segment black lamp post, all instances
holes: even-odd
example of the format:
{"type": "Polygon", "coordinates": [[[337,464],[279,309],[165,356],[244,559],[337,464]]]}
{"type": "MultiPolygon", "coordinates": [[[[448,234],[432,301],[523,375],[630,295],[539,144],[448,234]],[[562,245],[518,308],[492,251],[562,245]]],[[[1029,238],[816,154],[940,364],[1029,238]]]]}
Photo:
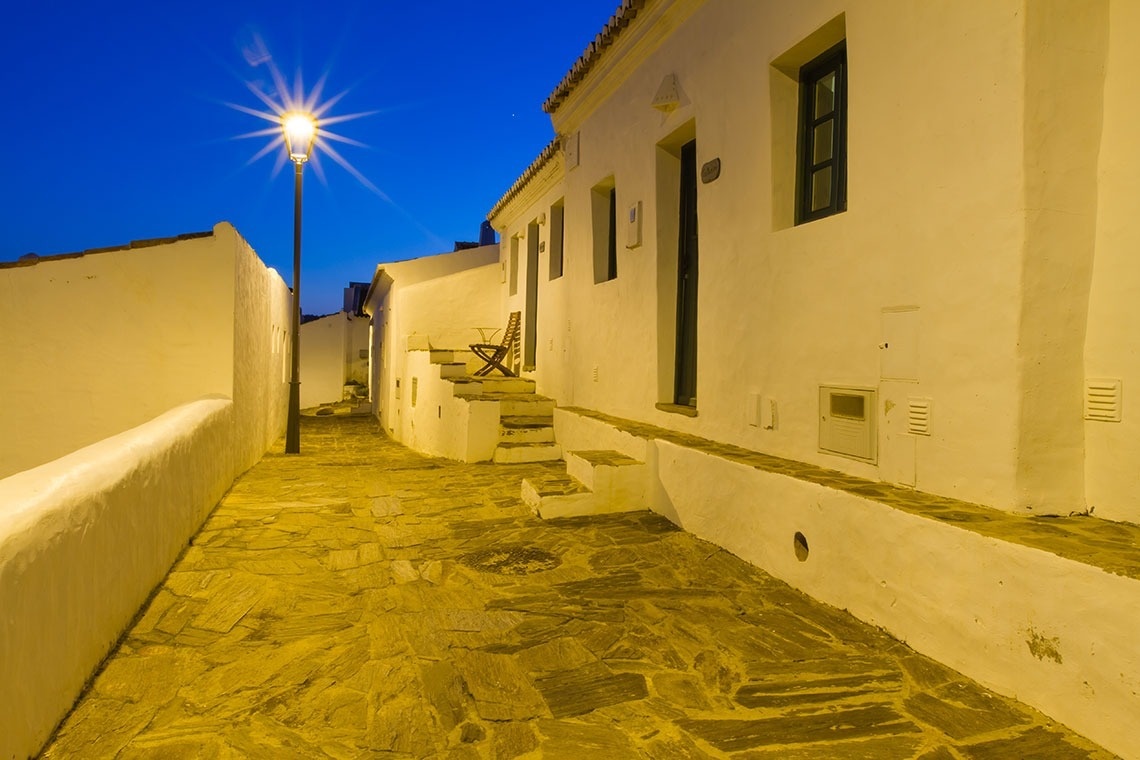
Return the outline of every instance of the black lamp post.
{"type": "Polygon", "coordinates": [[[301,295],[301,212],[303,166],[311,154],[317,132],[316,118],[309,114],[295,112],[284,115],[282,122],[286,148],[295,168],[293,258],[293,294],[291,336],[291,371],[285,454],[300,454],[299,345],[300,341],[301,295]]]}

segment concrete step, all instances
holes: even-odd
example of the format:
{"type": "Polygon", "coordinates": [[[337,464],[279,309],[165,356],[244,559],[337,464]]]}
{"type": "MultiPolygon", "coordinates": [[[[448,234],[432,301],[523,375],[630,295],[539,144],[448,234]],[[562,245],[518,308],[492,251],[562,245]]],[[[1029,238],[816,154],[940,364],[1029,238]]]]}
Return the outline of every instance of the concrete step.
{"type": "Polygon", "coordinates": [[[447,362],[439,364],[440,370],[440,377],[446,379],[457,377],[465,377],[467,374],[467,366],[465,362],[447,362]]]}
{"type": "Polygon", "coordinates": [[[556,443],[500,443],[494,452],[493,461],[497,464],[523,463],[547,461],[555,461],[561,458],[562,454],[561,447],[556,443]]]}
{"type": "Polygon", "coordinates": [[[468,375],[449,377],[454,383],[453,392],[454,396],[468,397],[492,394],[533,394],[535,390],[535,381],[525,378],[495,376],[491,377],[475,377],[468,375]]]}
{"type": "Polygon", "coordinates": [[[581,451],[566,452],[567,473],[527,479],[522,483],[522,499],[536,514],[545,519],[633,511],[648,510],[648,469],[644,463],[616,451],[604,450],[581,451]]]}
{"type": "Polygon", "coordinates": [[[592,514],[593,510],[594,494],[584,487],[580,482],[566,474],[556,474],[524,479],[522,483],[522,499],[536,515],[544,519],[592,514]]]}
{"type": "Polygon", "coordinates": [[[457,360],[457,354],[463,353],[459,351],[443,349],[433,349],[430,349],[430,355],[429,362],[435,364],[440,364],[455,363],[457,360]]]}
{"type": "Polygon", "coordinates": [[[538,416],[552,416],[555,404],[553,399],[533,394],[511,394],[494,394],[492,398],[497,397],[500,402],[500,413],[501,417],[538,416]]]}
{"type": "Polygon", "coordinates": [[[501,443],[552,443],[555,439],[553,425],[549,422],[545,425],[533,425],[519,426],[504,424],[512,418],[508,418],[500,426],[499,439],[501,443]]]}

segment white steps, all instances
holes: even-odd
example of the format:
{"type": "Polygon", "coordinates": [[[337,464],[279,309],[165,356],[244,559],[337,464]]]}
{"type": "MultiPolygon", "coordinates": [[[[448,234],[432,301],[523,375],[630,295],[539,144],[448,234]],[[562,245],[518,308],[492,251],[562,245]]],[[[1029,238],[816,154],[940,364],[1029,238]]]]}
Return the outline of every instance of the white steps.
{"type": "Polygon", "coordinates": [[[555,443],[553,423],[554,400],[536,394],[534,379],[498,375],[474,376],[467,373],[467,365],[462,362],[448,360],[447,352],[433,351],[433,360],[440,353],[440,377],[452,383],[453,396],[469,401],[492,401],[498,403],[499,417],[498,441],[491,458],[496,463],[525,463],[558,460],[562,458],[561,447],[555,443]]]}
{"type": "Polygon", "coordinates": [[[606,450],[566,452],[567,475],[536,480],[523,480],[522,499],[543,519],[647,510],[648,470],[646,464],[619,452],[606,450]]]}
{"type": "Polygon", "coordinates": [[[515,443],[500,443],[495,449],[493,460],[496,464],[530,463],[534,462],[555,461],[562,458],[561,446],[556,443],[523,442],[515,443]]]}

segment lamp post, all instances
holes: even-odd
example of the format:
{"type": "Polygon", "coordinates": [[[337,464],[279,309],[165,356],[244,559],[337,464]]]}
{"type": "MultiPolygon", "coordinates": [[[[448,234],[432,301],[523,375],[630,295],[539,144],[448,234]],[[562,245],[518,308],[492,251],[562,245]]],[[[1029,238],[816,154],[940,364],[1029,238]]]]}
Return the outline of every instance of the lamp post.
{"type": "Polygon", "coordinates": [[[293,297],[291,331],[291,371],[285,454],[300,454],[299,345],[300,341],[301,295],[301,211],[303,166],[311,154],[317,132],[316,118],[307,113],[293,112],[283,115],[282,122],[286,148],[295,168],[294,198],[293,269],[293,297]]]}

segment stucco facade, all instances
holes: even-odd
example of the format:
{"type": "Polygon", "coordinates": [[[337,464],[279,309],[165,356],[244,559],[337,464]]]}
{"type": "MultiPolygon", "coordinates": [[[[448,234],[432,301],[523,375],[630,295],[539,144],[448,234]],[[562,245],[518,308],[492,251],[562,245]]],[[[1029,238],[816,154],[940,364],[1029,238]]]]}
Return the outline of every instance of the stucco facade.
{"type": "Polygon", "coordinates": [[[369,325],[367,318],[342,311],[303,323],[300,328],[301,358],[300,374],[301,382],[300,408],[309,408],[342,400],[345,385],[352,382],[367,386],[368,329],[369,325]]]}
{"type": "Polygon", "coordinates": [[[1000,0],[996,2],[632,0],[625,2],[544,104],[558,135],[488,214],[501,238],[504,310],[521,310],[535,349],[527,373],[567,411],[556,415],[557,441],[566,449],[615,449],[649,466],[650,508],[823,600],[846,609],[1001,692],[1014,694],[1130,758],[1140,752],[1134,732],[1122,728],[1136,708],[1135,580],[1001,540],[985,539],[863,499],[661,441],[640,442],[587,415],[596,413],[892,485],[1028,516],[1077,514],[1140,523],[1140,437],[1127,390],[1140,382],[1137,235],[1132,74],[1140,15],[1132,3],[1113,0],[1000,0]],[[818,165],[847,179],[829,205],[810,193],[818,165]],[[1044,663],[1032,643],[1043,629],[1067,651],[1044,663]],[[815,74],[826,63],[837,81],[821,109],[815,74]],[[839,130],[842,151],[803,152],[839,130]],[[811,539],[811,561],[790,551],[792,534],[811,539]],[[842,117],[816,118],[842,101],[842,117]]]}
{"type": "Polygon", "coordinates": [[[780,3],[745,0],[646,1],[577,78],[546,103],[559,140],[492,211],[507,275],[502,300],[534,322],[537,337],[533,374],[540,392],[572,404],[1006,510],[1064,514],[1092,507],[1105,518],[1140,521],[1140,504],[1131,499],[1140,447],[1127,410],[1119,423],[1085,420],[1083,402],[1087,377],[1140,382],[1127,327],[1137,323],[1135,300],[1126,297],[1137,269],[1123,253],[1136,230],[1129,213],[1130,160],[1129,44],[1110,45],[1139,27],[1127,3],[1046,2],[904,3],[889,1],[780,3]],[[848,78],[847,210],[809,223],[795,225],[798,74],[801,66],[840,41],[846,41],[848,78]],[[679,162],[680,146],[695,139],[697,167],[720,173],[696,184],[699,262],[695,417],[672,405],[676,356],[679,162]],[[826,452],[820,445],[820,386],[873,390],[874,456],[858,459],[826,452]],[[617,277],[597,283],[598,190],[616,193],[617,277]],[[916,434],[908,423],[916,402],[928,416],[926,430],[916,434]],[[550,251],[562,253],[561,276],[552,277],[550,251]]]}
{"type": "Polygon", "coordinates": [[[0,382],[0,478],[33,467],[143,423],[176,406],[212,394],[235,399],[239,438],[249,444],[238,454],[243,469],[255,463],[283,425],[285,381],[278,367],[286,367],[289,292],[276,272],[269,270],[230,224],[221,222],[211,232],[110,250],[57,257],[0,268],[0,382]]]}

